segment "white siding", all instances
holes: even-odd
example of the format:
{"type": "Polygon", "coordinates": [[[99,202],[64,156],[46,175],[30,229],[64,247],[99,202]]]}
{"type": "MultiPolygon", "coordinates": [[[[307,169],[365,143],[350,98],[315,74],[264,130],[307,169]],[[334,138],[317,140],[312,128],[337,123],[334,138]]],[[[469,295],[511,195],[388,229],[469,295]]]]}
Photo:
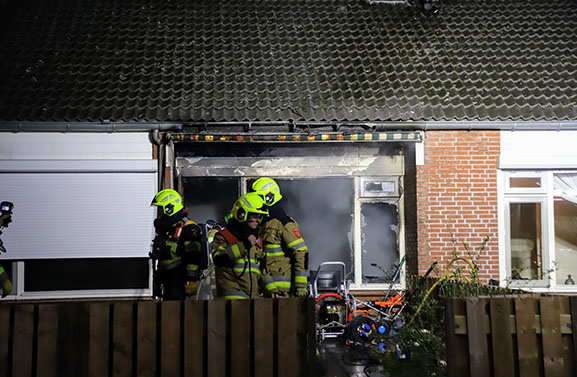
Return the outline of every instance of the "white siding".
{"type": "Polygon", "coordinates": [[[564,130],[562,131],[501,131],[501,140],[500,169],[526,169],[577,168],[577,131],[571,130],[564,130]]]}
{"type": "Polygon", "coordinates": [[[50,160],[67,159],[152,159],[152,150],[147,133],[114,133],[110,134],[100,133],[5,133],[0,133],[0,160],[11,160],[28,159],[39,160],[46,159],[50,160]]]}

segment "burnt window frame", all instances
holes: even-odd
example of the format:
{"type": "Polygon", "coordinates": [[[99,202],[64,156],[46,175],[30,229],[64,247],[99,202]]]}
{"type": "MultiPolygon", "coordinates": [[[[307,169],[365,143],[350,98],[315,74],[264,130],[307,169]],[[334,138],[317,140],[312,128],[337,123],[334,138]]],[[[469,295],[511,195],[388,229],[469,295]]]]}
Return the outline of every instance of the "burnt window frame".
{"type": "MultiPolygon", "coordinates": [[[[399,147],[387,154],[383,154],[376,156],[388,159],[395,160],[394,172],[388,170],[389,168],[379,171],[373,170],[366,174],[356,171],[352,167],[350,172],[345,172],[342,166],[336,165],[328,171],[327,176],[336,176],[340,175],[353,177],[354,192],[353,223],[353,278],[350,286],[351,290],[380,290],[387,289],[390,283],[362,283],[362,249],[360,225],[360,204],[362,200],[375,201],[382,200],[398,202],[399,213],[398,234],[398,260],[400,261],[406,253],[405,246],[405,224],[403,183],[406,172],[405,166],[406,160],[399,147]],[[363,178],[382,179],[391,179],[391,176],[397,183],[395,194],[376,198],[360,198],[360,183],[363,178]]],[[[177,186],[182,187],[181,178],[198,176],[221,177],[234,177],[231,172],[236,171],[240,180],[240,196],[248,191],[248,181],[264,176],[275,178],[310,178],[315,176],[308,174],[301,175],[297,173],[287,174],[280,174],[281,169],[276,169],[268,167],[249,168],[240,175],[237,168],[233,169],[229,166],[223,168],[221,173],[212,172],[209,164],[192,168],[185,161],[198,161],[198,159],[224,159],[230,161],[240,157],[231,157],[227,155],[225,150],[219,150],[217,155],[207,156],[193,156],[182,153],[184,149],[179,147],[174,151],[175,161],[175,177],[177,186]],[[196,175],[190,173],[197,170],[202,173],[196,175]]],[[[394,284],[393,289],[406,289],[406,263],[402,269],[398,283],[394,284]]],[[[271,157],[251,155],[247,157],[256,160],[265,160],[271,157]]],[[[227,143],[214,143],[220,147],[227,143]]],[[[356,149],[364,146],[355,145],[356,149]]],[[[311,159],[319,157],[312,155],[311,159]]],[[[238,144],[233,144],[238,148],[238,144]]],[[[287,159],[292,157],[282,157],[287,159]]]]}

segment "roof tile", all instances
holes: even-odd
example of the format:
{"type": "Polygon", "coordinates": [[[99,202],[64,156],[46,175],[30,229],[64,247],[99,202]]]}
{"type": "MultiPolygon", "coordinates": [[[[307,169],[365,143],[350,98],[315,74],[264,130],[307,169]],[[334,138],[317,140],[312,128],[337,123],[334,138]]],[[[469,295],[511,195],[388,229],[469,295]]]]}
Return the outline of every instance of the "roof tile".
{"type": "Polygon", "coordinates": [[[577,120],[577,3],[570,0],[499,1],[443,0],[438,17],[425,17],[416,8],[386,5],[369,5],[361,0],[139,0],[109,1],[23,0],[0,2],[0,102],[0,121],[136,121],[149,122],[302,120],[307,121],[517,120],[577,120]]]}

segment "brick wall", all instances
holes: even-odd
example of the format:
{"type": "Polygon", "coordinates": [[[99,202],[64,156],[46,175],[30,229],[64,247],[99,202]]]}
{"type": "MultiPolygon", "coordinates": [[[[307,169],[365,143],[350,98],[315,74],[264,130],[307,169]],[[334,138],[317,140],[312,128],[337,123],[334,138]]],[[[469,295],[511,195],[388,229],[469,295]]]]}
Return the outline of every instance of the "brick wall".
{"type": "Polygon", "coordinates": [[[417,167],[417,216],[418,238],[418,266],[420,274],[426,271],[432,262],[438,261],[438,275],[444,270],[456,247],[462,256],[467,256],[462,242],[469,244],[470,251],[476,251],[475,247],[480,245],[485,237],[489,236],[490,240],[479,259],[480,281],[486,283],[488,278],[498,279],[497,167],[500,150],[500,131],[427,131],[425,135],[425,164],[417,167]],[[452,243],[452,234],[458,242],[452,243]]]}

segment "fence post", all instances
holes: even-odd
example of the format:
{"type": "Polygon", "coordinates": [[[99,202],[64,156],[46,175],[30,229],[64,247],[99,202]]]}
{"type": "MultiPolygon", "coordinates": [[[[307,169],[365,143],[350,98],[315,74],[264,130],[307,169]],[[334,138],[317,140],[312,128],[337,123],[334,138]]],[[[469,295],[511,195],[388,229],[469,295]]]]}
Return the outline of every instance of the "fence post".
{"type": "Polygon", "coordinates": [[[455,315],[460,314],[464,314],[464,300],[457,298],[446,298],[446,343],[447,359],[448,377],[464,377],[469,375],[469,361],[467,337],[455,333],[458,325],[455,322],[455,315]]]}

